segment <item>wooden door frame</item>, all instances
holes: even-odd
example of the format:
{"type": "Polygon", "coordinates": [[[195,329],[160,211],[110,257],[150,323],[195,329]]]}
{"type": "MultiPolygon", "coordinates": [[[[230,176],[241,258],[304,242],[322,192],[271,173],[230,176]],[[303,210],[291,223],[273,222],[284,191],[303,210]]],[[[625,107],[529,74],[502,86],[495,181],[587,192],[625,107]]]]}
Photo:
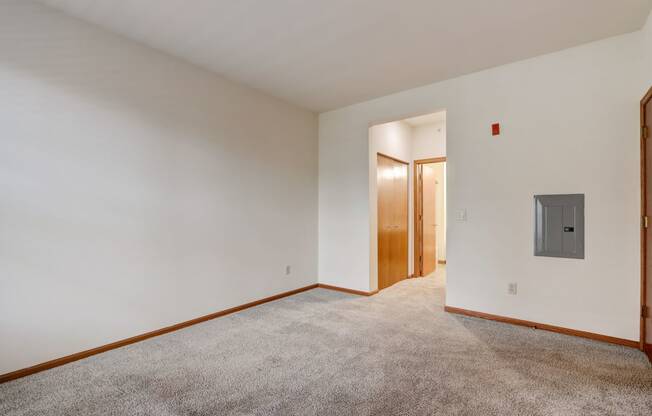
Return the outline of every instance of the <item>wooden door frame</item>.
{"type": "MultiPolygon", "coordinates": [[[[406,258],[408,259],[406,267],[406,278],[410,278],[409,271],[409,204],[410,196],[409,187],[410,163],[392,156],[377,151],[376,156],[376,175],[378,171],[377,161],[379,156],[384,157],[407,166],[407,175],[406,179],[407,183],[406,212],[406,221],[408,229],[408,243],[406,246],[407,253],[406,258]]],[[[376,252],[377,253],[376,266],[377,274],[376,272],[377,287],[380,291],[379,264],[380,259],[379,252],[379,248],[380,230],[378,220],[378,208],[376,208],[376,239],[377,243],[376,252]]],[[[376,207],[378,207],[378,189],[376,189],[376,207]]]]}
{"type": "MultiPolygon", "coordinates": [[[[641,290],[640,297],[640,344],[639,346],[642,351],[646,351],[646,312],[649,313],[649,307],[646,303],[647,283],[647,245],[648,245],[646,228],[644,224],[645,218],[647,214],[647,190],[646,153],[647,147],[645,129],[648,123],[646,119],[646,106],[652,99],[652,86],[642,99],[640,105],[640,150],[641,154],[640,159],[641,167],[641,218],[640,237],[641,249],[640,253],[641,257],[641,279],[640,286],[641,290]]],[[[652,352],[648,352],[648,355],[652,361],[652,352]]],[[[647,135],[649,138],[649,131],[647,135]]]]}
{"type": "Polygon", "coordinates": [[[419,166],[426,164],[437,163],[442,163],[447,161],[447,157],[438,157],[433,158],[414,160],[413,186],[414,202],[414,211],[413,215],[414,221],[413,243],[414,251],[414,274],[413,272],[414,277],[423,276],[423,265],[422,261],[423,245],[422,237],[423,233],[423,222],[419,214],[422,210],[422,184],[421,179],[418,173],[419,166]]]}

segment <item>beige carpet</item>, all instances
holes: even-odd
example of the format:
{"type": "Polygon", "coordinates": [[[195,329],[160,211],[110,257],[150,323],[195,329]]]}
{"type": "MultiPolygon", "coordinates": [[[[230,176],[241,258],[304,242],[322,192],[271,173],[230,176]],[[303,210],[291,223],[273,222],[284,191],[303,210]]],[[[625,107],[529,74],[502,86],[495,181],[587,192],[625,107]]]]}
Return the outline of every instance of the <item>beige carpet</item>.
{"type": "Polygon", "coordinates": [[[0,415],[420,415],[652,415],[652,368],[642,353],[633,349],[509,325],[443,313],[443,275],[429,278],[408,280],[369,298],[317,289],[90,358],[0,386],[0,415]]]}

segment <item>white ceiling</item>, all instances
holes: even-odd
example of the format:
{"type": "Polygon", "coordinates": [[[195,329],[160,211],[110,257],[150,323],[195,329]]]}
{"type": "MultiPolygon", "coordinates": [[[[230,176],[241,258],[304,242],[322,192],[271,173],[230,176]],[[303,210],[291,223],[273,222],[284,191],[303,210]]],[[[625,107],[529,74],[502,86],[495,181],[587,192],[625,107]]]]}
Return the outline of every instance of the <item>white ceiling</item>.
{"type": "Polygon", "coordinates": [[[269,0],[43,0],[42,2],[136,40],[288,101],[316,111],[328,110],[464,74],[636,30],[642,27],[652,6],[651,0],[269,0]]]}
{"type": "Polygon", "coordinates": [[[432,113],[424,115],[414,117],[402,120],[413,127],[415,127],[432,124],[438,124],[446,121],[446,114],[445,110],[440,112],[432,113]]]}

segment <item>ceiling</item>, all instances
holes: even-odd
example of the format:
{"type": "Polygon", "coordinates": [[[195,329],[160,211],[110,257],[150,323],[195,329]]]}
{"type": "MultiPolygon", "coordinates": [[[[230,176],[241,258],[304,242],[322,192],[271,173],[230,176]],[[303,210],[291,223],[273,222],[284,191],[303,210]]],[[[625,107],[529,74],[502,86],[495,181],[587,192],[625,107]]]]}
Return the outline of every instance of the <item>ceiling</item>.
{"type": "Polygon", "coordinates": [[[169,53],[237,81],[314,111],[321,112],[388,94],[592,41],[641,29],[652,7],[652,0],[307,0],[93,0],[40,0],[45,3],[132,39],[169,53]]]}
{"type": "Polygon", "coordinates": [[[432,124],[438,124],[442,123],[446,121],[446,114],[445,110],[440,112],[432,113],[402,120],[411,126],[415,127],[432,124]]]}

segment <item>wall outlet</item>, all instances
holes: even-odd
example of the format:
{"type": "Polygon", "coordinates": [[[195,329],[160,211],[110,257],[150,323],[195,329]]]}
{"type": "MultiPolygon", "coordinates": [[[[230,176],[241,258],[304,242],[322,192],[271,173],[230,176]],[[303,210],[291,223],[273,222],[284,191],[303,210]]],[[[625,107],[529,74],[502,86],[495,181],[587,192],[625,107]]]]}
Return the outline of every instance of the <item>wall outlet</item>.
{"type": "Polygon", "coordinates": [[[508,286],[508,294],[512,295],[516,295],[517,293],[517,283],[509,283],[508,286]]]}
{"type": "Polygon", "coordinates": [[[290,265],[286,265],[285,270],[285,274],[286,276],[291,274],[291,267],[290,265]]]}

